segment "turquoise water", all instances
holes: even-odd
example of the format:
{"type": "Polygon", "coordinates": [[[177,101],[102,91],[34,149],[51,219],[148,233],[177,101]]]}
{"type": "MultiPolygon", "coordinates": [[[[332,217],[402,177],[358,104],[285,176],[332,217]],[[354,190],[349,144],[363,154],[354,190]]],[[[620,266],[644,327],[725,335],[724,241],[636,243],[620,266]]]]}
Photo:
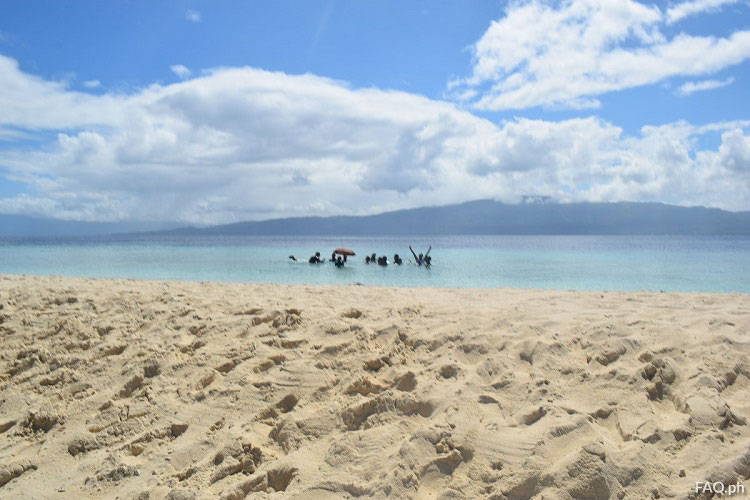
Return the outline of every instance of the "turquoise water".
{"type": "Polygon", "coordinates": [[[641,290],[735,292],[750,293],[750,237],[630,236],[453,236],[445,237],[404,239],[387,237],[358,238],[342,237],[126,237],[50,240],[0,239],[0,274],[18,274],[241,282],[316,284],[353,284],[392,286],[493,287],[597,290],[641,290]],[[398,252],[405,261],[410,258],[409,243],[419,252],[432,245],[433,267],[364,265],[364,256],[374,252],[391,258],[398,252]],[[307,265],[308,257],[318,250],[326,258],[335,247],[350,247],[359,254],[350,260],[345,268],[339,269],[330,264],[307,265]],[[300,261],[294,264],[287,257],[295,254],[300,261]]]}

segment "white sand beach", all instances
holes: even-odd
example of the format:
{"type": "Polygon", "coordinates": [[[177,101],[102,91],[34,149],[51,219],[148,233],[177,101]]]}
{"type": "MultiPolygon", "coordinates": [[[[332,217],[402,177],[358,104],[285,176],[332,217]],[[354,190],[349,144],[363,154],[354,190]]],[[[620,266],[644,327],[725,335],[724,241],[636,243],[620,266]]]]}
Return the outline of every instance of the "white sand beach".
{"type": "Polygon", "coordinates": [[[449,289],[233,284],[0,276],[0,498],[263,498],[620,499],[708,497],[694,492],[696,481],[750,482],[750,296],[737,294],[449,289]]]}

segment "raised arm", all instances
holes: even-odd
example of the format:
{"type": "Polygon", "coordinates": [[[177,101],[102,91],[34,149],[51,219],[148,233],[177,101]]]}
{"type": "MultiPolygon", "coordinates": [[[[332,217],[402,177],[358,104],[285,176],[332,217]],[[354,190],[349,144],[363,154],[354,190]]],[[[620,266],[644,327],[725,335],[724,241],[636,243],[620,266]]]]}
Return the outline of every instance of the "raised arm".
{"type": "Polygon", "coordinates": [[[429,256],[429,255],[431,248],[431,244],[425,254],[425,257],[429,256]]]}
{"type": "Polygon", "coordinates": [[[419,260],[418,259],[418,258],[411,246],[412,245],[409,245],[409,249],[414,257],[415,261],[419,260]]]}

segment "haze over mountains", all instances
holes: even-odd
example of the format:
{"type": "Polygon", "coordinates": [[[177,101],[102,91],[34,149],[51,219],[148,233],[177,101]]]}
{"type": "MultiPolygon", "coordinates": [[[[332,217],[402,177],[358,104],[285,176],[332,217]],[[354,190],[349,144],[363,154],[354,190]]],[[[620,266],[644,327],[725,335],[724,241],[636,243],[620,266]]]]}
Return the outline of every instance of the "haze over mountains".
{"type": "Polygon", "coordinates": [[[177,236],[220,235],[224,236],[263,235],[291,236],[298,235],[329,235],[352,236],[381,235],[445,235],[548,234],[559,235],[590,234],[613,235],[641,234],[744,235],[750,235],[750,212],[734,212],[702,207],[683,207],[654,203],[621,202],[617,203],[575,203],[565,204],[549,202],[511,205],[489,200],[481,200],[455,205],[411,209],[366,216],[303,217],[244,222],[206,227],[178,227],[179,223],[92,223],[35,219],[23,216],[0,215],[0,236],[91,236],[109,234],[140,232],[177,236]]]}
{"type": "Polygon", "coordinates": [[[50,218],[40,218],[23,215],[5,214],[0,214],[0,237],[83,237],[149,231],[157,231],[176,228],[183,225],[175,222],[140,222],[136,221],[114,222],[92,222],[63,220],[50,218]]]}

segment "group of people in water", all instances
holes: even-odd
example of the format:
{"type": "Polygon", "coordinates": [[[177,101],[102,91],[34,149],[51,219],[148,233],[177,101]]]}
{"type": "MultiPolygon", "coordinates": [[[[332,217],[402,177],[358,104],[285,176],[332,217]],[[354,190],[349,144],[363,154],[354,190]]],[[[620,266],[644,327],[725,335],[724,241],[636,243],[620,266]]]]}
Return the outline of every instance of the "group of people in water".
{"type": "MultiPolygon", "coordinates": [[[[431,245],[424,254],[421,253],[417,255],[414,251],[411,246],[408,246],[415,260],[414,263],[418,266],[431,267],[431,258],[429,255],[431,248],[431,245]]],[[[389,263],[387,256],[383,256],[377,257],[374,252],[372,255],[365,258],[365,264],[376,264],[382,266],[387,266],[389,263]]],[[[392,264],[397,265],[403,265],[403,260],[398,254],[394,254],[392,264]]],[[[410,259],[408,263],[412,263],[410,259]]]]}
{"type": "MultiPolygon", "coordinates": [[[[365,257],[365,264],[373,264],[377,263],[377,265],[386,266],[389,264],[387,256],[383,256],[377,257],[375,253],[371,254],[373,255],[365,257]]],[[[402,259],[400,258],[398,254],[394,254],[393,261],[393,265],[402,265],[403,263],[402,259]]]]}
{"type": "MultiPolygon", "coordinates": [[[[342,267],[347,259],[347,255],[339,255],[337,256],[335,250],[331,256],[330,262],[334,263],[338,267],[342,267]]],[[[318,264],[326,262],[325,258],[322,258],[320,252],[317,252],[307,260],[311,264],[318,264]]],[[[291,254],[288,258],[296,262],[298,260],[291,254]]]]}
{"type": "MultiPolygon", "coordinates": [[[[431,250],[431,245],[424,254],[422,253],[416,254],[410,244],[409,249],[414,257],[414,264],[420,266],[431,267],[431,258],[429,254],[431,250]]],[[[365,264],[369,265],[372,264],[383,266],[389,265],[388,256],[378,256],[374,253],[365,257],[365,264]]],[[[330,262],[334,263],[338,267],[343,267],[347,260],[347,255],[337,255],[335,250],[331,256],[330,262]]],[[[316,264],[325,263],[326,259],[321,257],[320,252],[317,252],[307,260],[311,264],[316,264]]],[[[403,260],[398,254],[394,254],[392,264],[399,266],[404,264],[403,260]]],[[[298,262],[294,255],[290,255],[288,259],[298,262]]],[[[413,262],[409,260],[410,265],[413,262]]]]}

